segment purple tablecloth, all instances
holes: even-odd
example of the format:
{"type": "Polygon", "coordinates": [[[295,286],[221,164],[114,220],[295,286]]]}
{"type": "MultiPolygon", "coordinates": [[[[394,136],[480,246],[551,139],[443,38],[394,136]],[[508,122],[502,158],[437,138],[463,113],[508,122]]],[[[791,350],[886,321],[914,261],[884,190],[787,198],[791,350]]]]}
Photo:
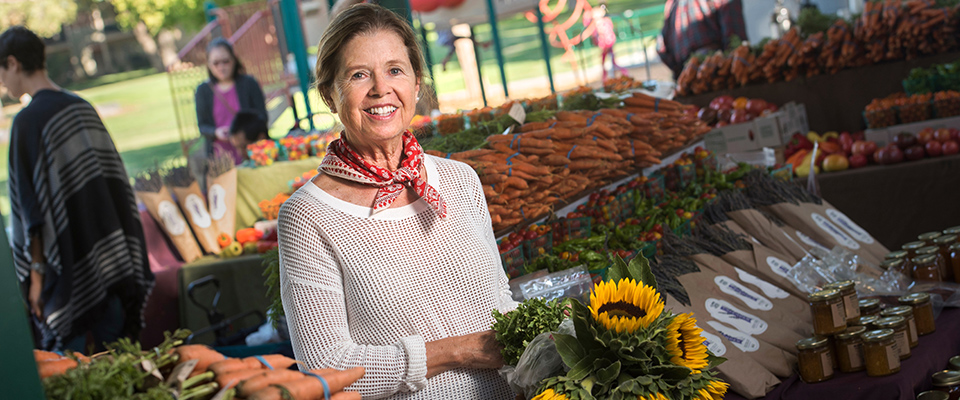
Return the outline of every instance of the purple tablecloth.
{"type": "MultiPolygon", "coordinates": [[[[960,309],[951,308],[944,309],[937,321],[937,332],[920,338],[920,345],[912,350],[912,356],[902,362],[900,373],[884,377],[868,377],[865,372],[849,373],[838,373],[834,378],[828,381],[815,384],[807,384],[801,381],[796,374],[785,380],[763,399],[768,400],[828,400],[832,399],[897,400],[913,400],[919,392],[932,389],[930,378],[933,373],[946,368],[949,358],[960,354],[960,309]]],[[[729,400],[743,400],[744,398],[734,393],[729,393],[725,398],[729,400]]]]}
{"type": "Polygon", "coordinates": [[[144,311],[145,325],[140,336],[140,342],[144,348],[156,346],[164,340],[164,332],[168,331],[173,332],[180,327],[177,271],[181,268],[182,263],[171,249],[161,228],[147,211],[141,211],[140,215],[143,228],[151,271],[154,273],[156,282],[148,300],[144,311]]]}

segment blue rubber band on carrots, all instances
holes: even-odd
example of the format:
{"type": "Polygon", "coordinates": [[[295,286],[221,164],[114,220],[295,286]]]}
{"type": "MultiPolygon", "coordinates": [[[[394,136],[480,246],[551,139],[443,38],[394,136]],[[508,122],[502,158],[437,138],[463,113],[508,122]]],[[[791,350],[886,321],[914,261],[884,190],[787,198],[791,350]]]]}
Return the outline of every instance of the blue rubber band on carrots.
{"type": "Polygon", "coordinates": [[[323,377],[312,372],[306,372],[304,374],[314,377],[318,379],[322,385],[324,390],[324,399],[330,399],[331,395],[328,383],[327,382],[323,377]]]}

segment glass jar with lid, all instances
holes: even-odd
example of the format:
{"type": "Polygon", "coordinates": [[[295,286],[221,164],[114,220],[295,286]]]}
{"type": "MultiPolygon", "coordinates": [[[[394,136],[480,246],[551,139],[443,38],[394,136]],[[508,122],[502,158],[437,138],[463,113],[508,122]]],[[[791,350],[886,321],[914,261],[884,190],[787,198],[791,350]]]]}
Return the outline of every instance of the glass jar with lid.
{"type": "Polygon", "coordinates": [[[918,255],[911,260],[913,267],[912,276],[914,280],[921,281],[932,281],[937,282],[942,281],[939,265],[937,263],[937,256],[932,254],[928,254],[924,255],[918,255]]]}
{"type": "Polygon", "coordinates": [[[846,323],[851,324],[857,322],[860,316],[859,301],[855,286],[855,282],[851,280],[847,280],[843,281],[839,281],[827,284],[823,286],[823,289],[835,289],[840,291],[843,299],[845,315],[846,315],[846,323]]]}
{"type": "Polygon", "coordinates": [[[803,339],[796,343],[798,364],[801,378],[805,383],[816,383],[825,381],[831,379],[834,375],[833,358],[828,339],[824,337],[815,336],[815,337],[803,339]]]}
{"type": "Polygon", "coordinates": [[[909,260],[916,256],[915,251],[923,247],[927,246],[926,241],[912,241],[914,242],[909,242],[902,245],[901,250],[907,251],[908,255],[907,255],[906,259],[909,260]]]}
{"type": "Polygon", "coordinates": [[[898,316],[903,318],[906,322],[909,342],[909,346],[913,348],[917,347],[919,343],[917,327],[915,321],[913,310],[914,309],[910,306],[903,305],[889,308],[885,310],[880,314],[884,317],[889,317],[898,316]]]}
{"type": "Polygon", "coordinates": [[[943,233],[936,231],[931,231],[933,232],[928,232],[918,235],[917,239],[920,241],[925,242],[927,246],[933,245],[933,241],[943,235],[943,233]]]}
{"type": "Polygon", "coordinates": [[[877,315],[881,313],[880,300],[873,298],[869,298],[867,299],[861,299],[858,301],[859,311],[861,316],[877,315]]]}
{"type": "Polygon", "coordinates": [[[957,235],[958,237],[958,242],[960,242],[960,226],[955,226],[943,230],[942,233],[945,235],[957,235]]]}
{"type": "Polygon", "coordinates": [[[896,350],[897,348],[901,360],[909,358],[912,354],[909,339],[908,327],[906,321],[903,317],[887,317],[877,320],[873,325],[874,328],[879,330],[886,329],[892,329],[896,343],[896,350]]]}
{"type": "Polygon", "coordinates": [[[825,289],[808,295],[808,300],[813,318],[814,332],[817,335],[832,335],[841,332],[846,329],[846,319],[843,299],[840,291],[835,289],[825,289]]]}
{"type": "Polygon", "coordinates": [[[866,327],[862,326],[853,326],[848,328],[843,332],[837,334],[834,338],[835,355],[841,372],[853,372],[864,370],[863,349],[863,343],[861,335],[866,331],[866,327]]]}
{"type": "Polygon", "coordinates": [[[956,400],[960,399],[960,371],[946,370],[932,374],[932,383],[935,390],[947,393],[949,396],[949,400],[956,400]]]}
{"type": "Polygon", "coordinates": [[[950,253],[951,263],[954,276],[954,281],[960,284],[960,243],[954,243],[949,247],[950,253]]]}
{"type": "Polygon", "coordinates": [[[916,400],[949,400],[950,395],[944,392],[935,390],[930,390],[921,393],[917,396],[916,400]]]}
{"type": "Polygon", "coordinates": [[[950,234],[952,235],[944,235],[934,240],[935,245],[939,248],[940,261],[942,262],[942,267],[944,268],[941,272],[943,280],[949,282],[957,280],[953,269],[950,246],[957,243],[957,235],[950,234]]]}
{"type": "Polygon", "coordinates": [[[876,321],[880,319],[880,313],[875,315],[871,315],[861,316],[861,317],[856,324],[856,326],[863,326],[869,329],[873,329],[873,325],[876,321]]]}
{"type": "Polygon", "coordinates": [[[917,257],[925,255],[931,255],[935,256],[937,265],[940,270],[941,281],[945,280],[946,275],[945,272],[948,267],[947,264],[947,259],[943,258],[940,252],[939,247],[935,246],[926,246],[916,250],[917,257]]]}
{"type": "Polygon", "coordinates": [[[951,357],[949,361],[949,366],[948,368],[952,370],[960,371],[960,355],[952,357],[951,357]]]}
{"type": "Polygon", "coordinates": [[[905,250],[898,250],[887,253],[884,257],[884,260],[895,259],[906,259],[908,256],[908,252],[905,250]]]}
{"type": "Polygon", "coordinates": [[[893,334],[893,330],[889,329],[883,329],[881,330],[874,330],[865,332],[862,336],[865,367],[868,376],[884,376],[893,374],[900,371],[900,359],[896,345],[896,341],[893,334]]]}
{"type": "Polygon", "coordinates": [[[900,304],[912,307],[918,335],[923,336],[932,333],[936,330],[933,308],[929,294],[924,292],[919,292],[899,297],[898,300],[900,304]]]}
{"type": "Polygon", "coordinates": [[[892,270],[898,272],[904,276],[908,278],[912,278],[912,266],[907,259],[888,259],[881,262],[880,267],[885,270],[892,270]]]}

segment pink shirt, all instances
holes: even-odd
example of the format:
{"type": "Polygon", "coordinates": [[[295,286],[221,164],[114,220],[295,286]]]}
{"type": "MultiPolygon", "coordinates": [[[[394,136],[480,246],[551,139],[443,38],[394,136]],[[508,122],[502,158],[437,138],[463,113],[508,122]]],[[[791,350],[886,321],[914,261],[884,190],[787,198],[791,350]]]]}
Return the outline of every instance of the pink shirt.
{"type": "Polygon", "coordinates": [[[214,122],[217,128],[225,127],[229,128],[236,113],[240,108],[238,95],[236,89],[236,85],[231,86],[230,90],[224,91],[220,91],[216,84],[212,84],[212,88],[215,92],[213,98],[213,116],[214,122]]]}

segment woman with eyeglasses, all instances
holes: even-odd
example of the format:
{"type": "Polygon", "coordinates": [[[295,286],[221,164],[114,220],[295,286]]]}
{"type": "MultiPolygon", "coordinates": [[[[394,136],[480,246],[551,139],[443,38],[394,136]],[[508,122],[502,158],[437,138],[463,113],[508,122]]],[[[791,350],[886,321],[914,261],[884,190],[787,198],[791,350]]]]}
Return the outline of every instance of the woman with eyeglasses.
{"type": "Polygon", "coordinates": [[[253,111],[264,121],[268,121],[264,95],[259,83],[251,76],[246,74],[242,64],[235,54],[232,46],[226,39],[218,38],[211,42],[207,50],[207,64],[209,79],[197,87],[195,101],[199,131],[205,139],[206,154],[216,156],[228,153],[239,165],[243,160],[242,153],[231,144],[229,128],[236,114],[241,110],[253,111]]]}

